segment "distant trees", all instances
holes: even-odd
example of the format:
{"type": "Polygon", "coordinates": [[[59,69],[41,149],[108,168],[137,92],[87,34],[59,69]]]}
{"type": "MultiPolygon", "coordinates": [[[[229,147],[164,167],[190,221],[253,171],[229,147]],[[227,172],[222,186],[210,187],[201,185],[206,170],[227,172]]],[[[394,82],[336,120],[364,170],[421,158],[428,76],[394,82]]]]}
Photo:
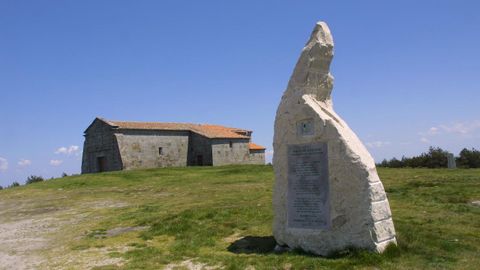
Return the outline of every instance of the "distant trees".
{"type": "MultiPolygon", "coordinates": [[[[396,168],[409,167],[414,168],[418,167],[431,168],[446,168],[448,163],[447,156],[448,152],[444,150],[439,147],[430,147],[428,152],[409,158],[404,156],[399,160],[395,158],[389,160],[385,159],[380,163],[376,165],[379,167],[385,167],[396,168]]],[[[465,148],[460,152],[459,157],[456,158],[457,167],[468,168],[480,168],[480,151],[473,148],[469,150],[465,148]]]]}
{"type": "Polygon", "coordinates": [[[32,175],[28,177],[26,181],[26,184],[30,184],[44,181],[43,177],[39,176],[32,175]]]}
{"type": "Polygon", "coordinates": [[[458,167],[469,168],[480,168],[480,151],[479,151],[474,148],[473,147],[471,151],[465,148],[459,153],[459,158],[456,158],[456,162],[458,167]]]}
{"type": "MultiPolygon", "coordinates": [[[[43,177],[39,176],[32,175],[28,177],[25,183],[26,185],[34,183],[41,182],[45,181],[43,177]]],[[[21,184],[16,181],[14,181],[11,185],[4,187],[7,188],[11,188],[21,186],[19,185],[21,184]]],[[[0,185],[0,190],[3,189],[2,185],[1,187],[0,185]]]]}
{"type": "MultiPolygon", "coordinates": [[[[27,185],[31,184],[45,181],[47,179],[45,179],[41,176],[32,175],[26,178],[25,184],[27,185]]],[[[4,187],[0,186],[0,190],[1,190],[5,188],[11,188],[19,186],[21,185],[16,181],[14,181],[11,185],[4,187]]],[[[66,172],[62,173],[62,177],[67,177],[68,175],[66,172]]],[[[50,179],[54,179],[53,177],[50,179]]]]}

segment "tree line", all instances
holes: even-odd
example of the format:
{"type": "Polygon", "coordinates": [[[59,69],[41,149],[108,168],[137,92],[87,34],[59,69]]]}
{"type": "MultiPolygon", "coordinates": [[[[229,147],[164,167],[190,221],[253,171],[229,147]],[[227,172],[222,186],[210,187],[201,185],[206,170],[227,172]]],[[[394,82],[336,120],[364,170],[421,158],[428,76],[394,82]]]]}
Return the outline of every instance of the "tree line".
{"type": "MultiPolygon", "coordinates": [[[[423,153],[418,156],[408,157],[403,156],[401,159],[393,158],[389,160],[385,159],[380,163],[377,164],[378,167],[401,168],[407,167],[416,168],[422,167],[425,168],[446,168],[448,165],[448,160],[447,156],[449,153],[439,147],[430,147],[428,151],[423,153]]],[[[470,150],[466,148],[460,151],[459,155],[455,157],[456,166],[460,168],[480,168],[480,151],[473,148],[470,150]]]]}
{"type": "MultiPolygon", "coordinates": [[[[28,179],[25,182],[26,185],[36,183],[45,181],[45,179],[41,176],[32,175],[26,178],[28,179]]],[[[14,181],[11,185],[4,187],[7,188],[12,188],[20,186],[21,184],[16,181],[14,181]]],[[[63,178],[69,176],[64,171],[61,176],[63,178]]],[[[4,189],[5,188],[0,185],[0,190],[4,189]]],[[[53,179],[53,178],[54,177],[50,178],[53,179]]]]}

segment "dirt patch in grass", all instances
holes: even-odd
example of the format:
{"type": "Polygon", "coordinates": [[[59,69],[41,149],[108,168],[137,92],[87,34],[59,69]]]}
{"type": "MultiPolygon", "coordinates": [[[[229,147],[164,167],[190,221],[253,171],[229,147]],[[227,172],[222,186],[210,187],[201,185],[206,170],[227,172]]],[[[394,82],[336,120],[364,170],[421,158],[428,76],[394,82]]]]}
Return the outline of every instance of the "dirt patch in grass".
{"type": "Polygon", "coordinates": [[[43,262],[43,258],[35,254],[37,252],[48,246],[48,239],[43,235],[56,230],[59,224],[57,219],[46,217],[48,218],[28,219],[23,219],[6,223],[0,224],[0,269],[33,269],[43,262]]]}
{"type": "Polygon", "coordinates": [[[92,202],[84,203],[83,206],[89,207],[95,209],[114,208],[119,208],[128,206],[130,204],[123,202],[105,201],[96,201],[92,202]]]}
{"type": "Polygon", "coordinates": [[[108,248],[104,247],[102,248],[91,248],[74,252],[68,251],[64,252],[62,256],[60,256],[47,266],[44,268],[51,269],[63,269],[67,268],[68,269],[72,268],[79,269],[91,269],[97,267],[110,266],[114,266],[119,267],[124,265],[126,261],[124,258],[118,257],[111,257],[110,255],[113,250],[119,253],[123,253],[128,251],[131,247],[120,247],[115,249],[111,247],[108,248]]]}
{"type": "Polygon", "coordinates": [[[230,244],[240,239],[241,238],[242,238],[240,234],[240,233],[237,232],[229,236],[224,238],[223,240],[227,243],[231,243],[230,244]]]}
{"type": "MultiPolygon", "coordinates": [[[[62,269],[73,266],[83,269],[89,269],[94,267],[111,265],[120,266],[126,261],[122,258],[113,258],[109,255],[113,250],[95,248],[77,251],[72,253],[67,243],[71,239],[78,238],[82,232],[72,232],[68,230],[77,224],[88,220],[90,213],[84,208],[96,209],[125,207],[127,203],[110,201],[95,201],[82,204],[72,207],[61,207],[40,205],[30,200],[17,201],[4,201],[0,203],[1,208],[0,231],[0,270],[15,269],[62,269]]],[[[148,227],[124,227],[110,230],[105,233],[109,236],[116,236],[126,232],[143,230],[148,227]]],[[[116,249],[115,252],[124,253],[125,249],[116,249]]]]}
{"type": "Polygon", "coordinates": [[[184,269],[193,270],[211,270],[218,269],[222,268],[222,267],[218,265],[214,266],[209,266],[206,264],[198,262],[196,262],[192,259],[188,259],[178,263],[171,263],[165,266],[164,270],[184,269]]]}
{"type": "Polygon", "coordinates": [[[113,237],[127,232],[136,231],[141,231],[145,230],[149,228],[148,226],[137,226],[135,227],[123,227],[111,229],[106,231],[106,236],[109,237],[113,237]]]}

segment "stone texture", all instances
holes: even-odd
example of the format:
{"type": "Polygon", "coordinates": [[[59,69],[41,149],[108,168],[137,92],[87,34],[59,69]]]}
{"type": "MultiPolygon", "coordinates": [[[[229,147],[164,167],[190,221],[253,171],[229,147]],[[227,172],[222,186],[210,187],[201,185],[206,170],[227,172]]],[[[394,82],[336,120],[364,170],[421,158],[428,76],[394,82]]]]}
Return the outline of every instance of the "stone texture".
{"type": "MultiPolygon", "coordinates": [[[[381,253],[389,243],[396,243],[395,233],[389,205],[383,186],[377,174],[374,161],[368,151],[355,134],[333,109],[331,94],[333,86],[333,77],[328,70],[333,56],[333,40],[328,27],[324,22],[318,22],[299,59],[278,108],[275,122],[274,151],[273,163],[275,172],[275,182],[273,199],[274,213],[274,222],[273,226],[274,236],[279,245],[287,245],[291,248],[300,248],[313,253],[326,256],[334,252],[350,247],[363,248],[381,253]],[[289,162],[297,162],[293,159],[288,157],[288,147],[294,145],[313,145],[326,142],[328,161],[328,195],[322,205],[329,208],[328,214],[329,224],[326,228],[294,228],[288,224],[288,216],[293,214],[288,207],[289,193],[298,192],[288,188],[289,176],[289,162]]],[[[299,175],[301,181],[314,181],[317,173],[319,178],[322,174],[314,170],[309,175],[299,175]]],[[[309,164],[298,164],[303,168],[309,164]]],[[[315,212],[310,217],[315,217],[315,212]]],[[[306,163],[304,158],[301,162],[306,163]]]]}
{"type": "Polygon", "coordinates": [[[141,168],[178,167],[182,167],[187,166],[189,132],[185,131],[155,131],[125,130],[120,133],[115,134],[118,144],[124,170],[128,170],[141,168]],[[160,146],[162,149],[162,154],[158,154],[160,146]]]}
{"type": "Polygon", "coordinates": [[[249,139],[239,139],[235,140],[227,139],[212,139],[211,142],[212,160],[214,165],[242,164],[265,164],[264,150],[259,151],[257,150],[249,150],[249,139]]]}

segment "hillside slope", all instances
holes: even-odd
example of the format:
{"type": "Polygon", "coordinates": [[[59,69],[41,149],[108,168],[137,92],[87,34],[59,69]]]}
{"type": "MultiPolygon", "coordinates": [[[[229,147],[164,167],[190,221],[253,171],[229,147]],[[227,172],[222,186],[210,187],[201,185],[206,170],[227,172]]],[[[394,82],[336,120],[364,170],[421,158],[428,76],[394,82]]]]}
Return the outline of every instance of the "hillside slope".
{"type": "Polygon", "coordinates": [[[297,251],[276,254],[272,252],[274,241],[271,235],[272,212],[271,203],[273,174],[271,166],[224,166],[157,169],[72,176],[0,191],[0,269],[217,269],[371,269],[376,266],[385,269],[476,269],[480,263],[480,208],[471,202],[480,200],[480,170],[379,169],[379,173],[388,193],[398,237],[399,246],[390,248],[382,255],[353,250],[337,254],[332,258],[319,258],[297,251]]]}

